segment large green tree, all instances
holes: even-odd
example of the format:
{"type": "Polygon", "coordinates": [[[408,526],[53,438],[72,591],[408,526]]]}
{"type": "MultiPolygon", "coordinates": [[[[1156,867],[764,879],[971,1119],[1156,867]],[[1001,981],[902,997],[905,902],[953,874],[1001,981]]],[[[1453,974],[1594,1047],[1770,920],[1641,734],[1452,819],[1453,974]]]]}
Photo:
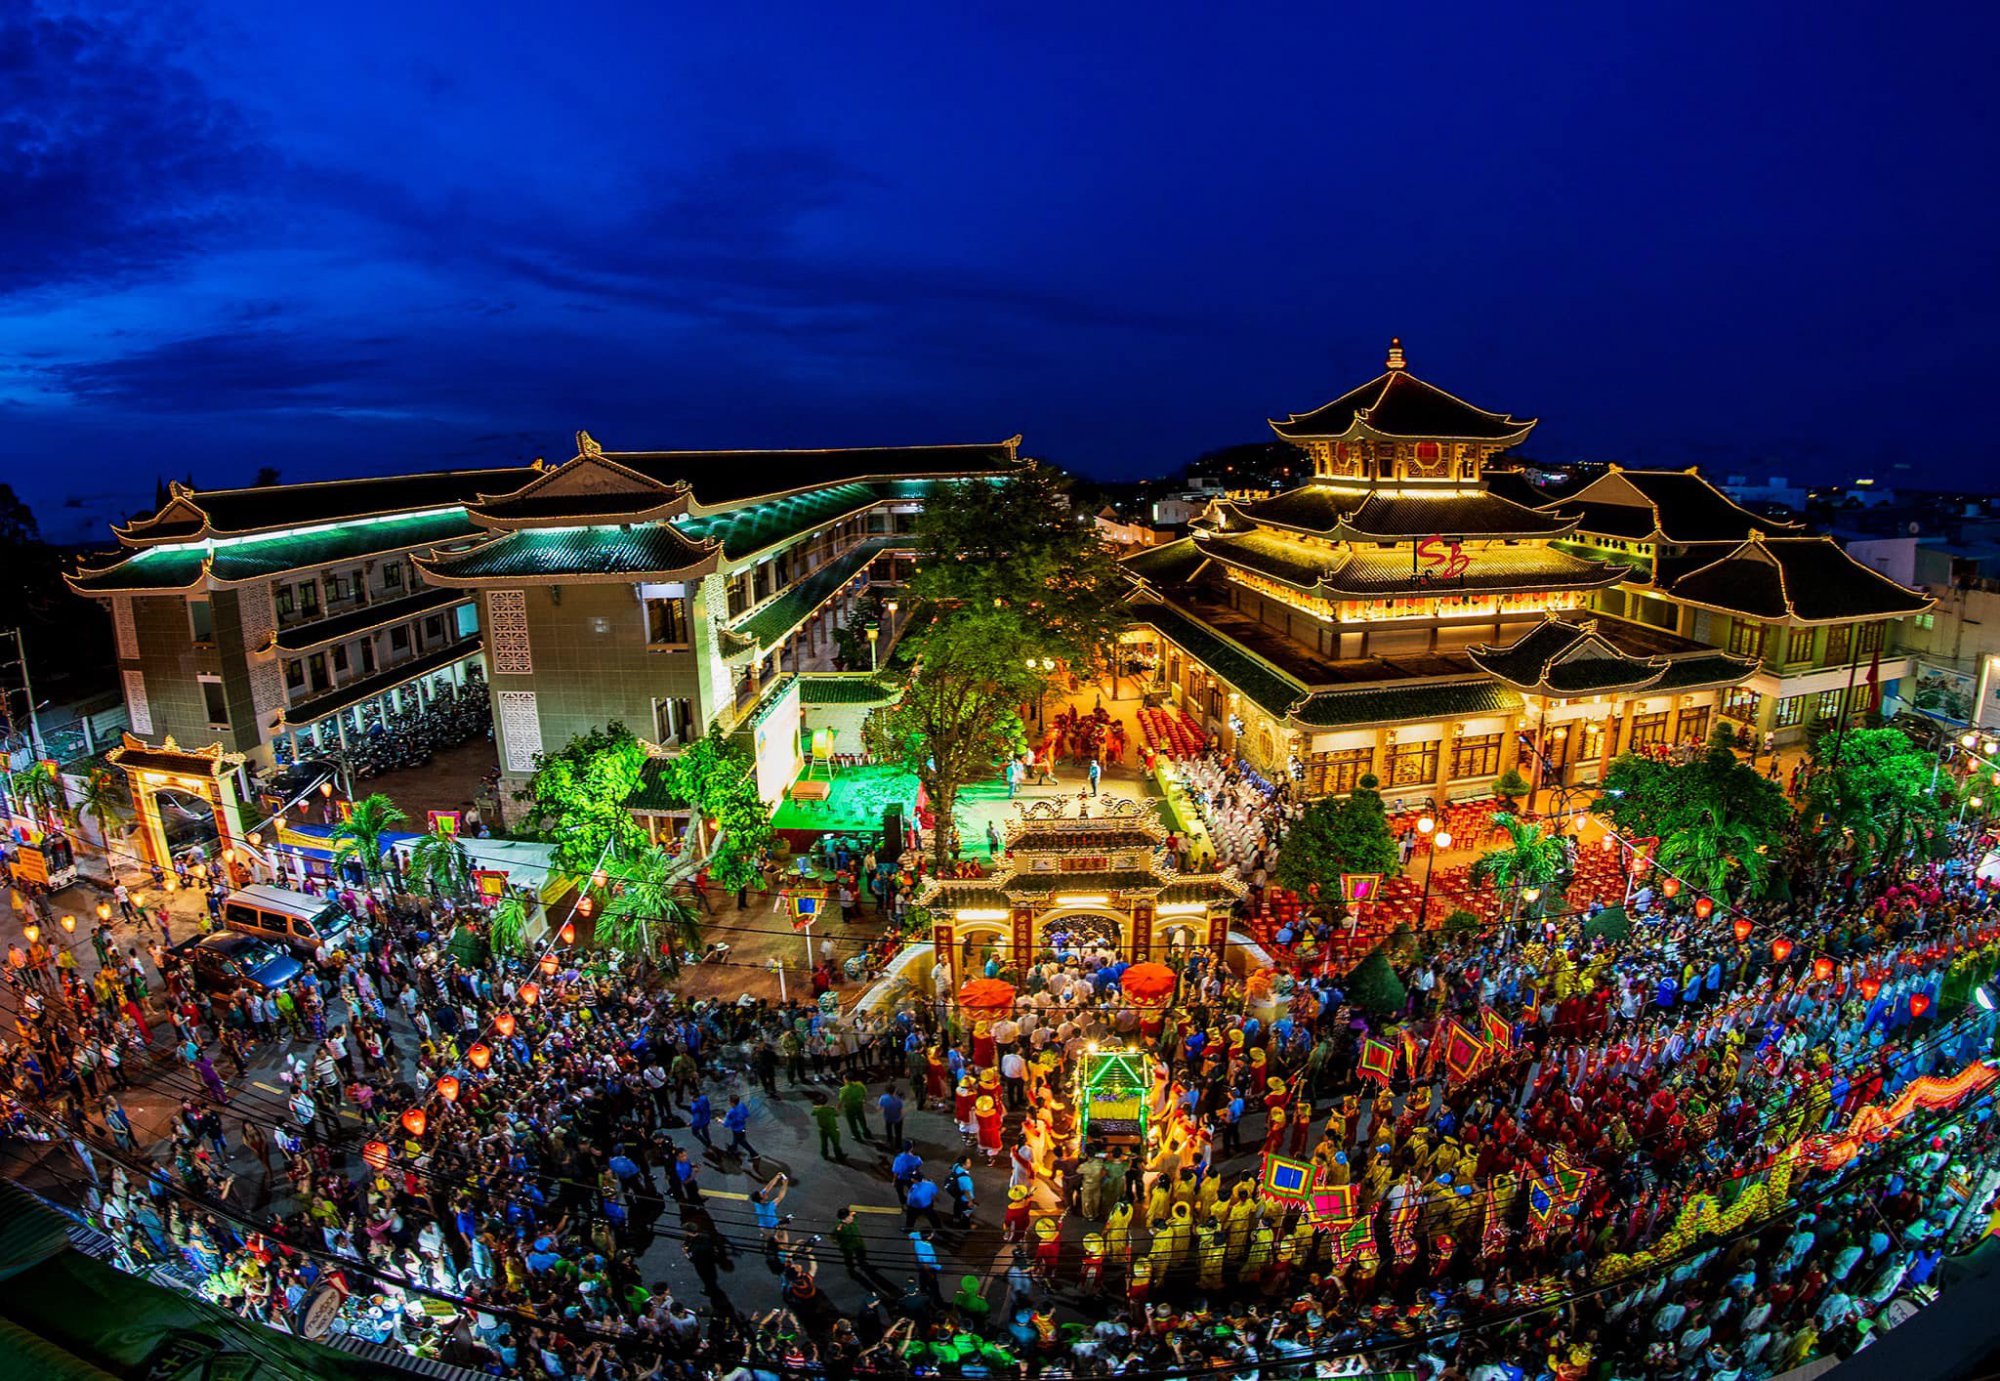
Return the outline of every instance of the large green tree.
{"type": "Polygon", "coordinates": [[[409,875],[415,885],[431,887],[438,895],[458,899],[470,893],[472,882],[472,865],[469,852],[457,834],[431,829],[411,844],[409,875]]]}
{"type": "Polygon", "coordinates": [[[534,774],[518,798],[527,804],[525,828],[537,837],[554,845],[555,871],[573,879],[588,876],[611,851],[642,849],[649,840],[625,804],[639,785],[646,752],[630,729],[616,721],[576,737],[557,752],[536,754],[534,774]]]}
{"type": "Polygon", "coordinates": [[[675,893],[679,872],[679,860],[656,843],[633,855],[616,858],[607,866],[609,896],[595,924],[595,938],[599,943],[634,955],[651,956],[658,940],[669,938],[675,943],[666,946],[667,968],[678,970],[679,950],[684,947],[699,949],[703,934],[691,908],[675,893]]]}
{"type": "Polygon", "coordinates": [[[897,703],[874,711],[864,725],[864,741],[875,758],[901,764],[922,781],[939,825],[930,838],[934,873],[941,874],[950,860],[957,797],[966,784],[990,778],[1009,755],[1025,747],[1017,707],[1041,691],[1040,674],[1026,664],[1034,642],[1020,608],[968,605],[940,612],[929,625],[908,635],[917,663],[897,703]]]}
{"type": "Polygon", "coordinates": [[[1047,467],[1032,466],[1003,478],[972,480],[938,486],[929,496],[913,531],[919,559],[910,592],[921,603],[978,610],[1014,610],[1020,614],[1010,646],[1021,655],[1085,665],[1111,644],[1127,622],[1120,601],[1126,587],[1113,554],[1098,537],[1093,522],[1073,504],[1065,479],[1047,467]]]}
{"type": "Polygon", "coordinates": [[[1350,797],[1322,799],[1309,806],[1287,834],[1280,851],[1274,877],[1279,885],[1299,895],[1309,895],[1316,885],[1320,901],[1332,907],[1342,898],[1340,875],[1348,873],[1388,873],[1398,866],[1398,851],[1375,776],[1363,775],[1350,797]]]}
{"type": "Polygon", "coordinates": [[[1484,854],[1471,865],[1469,876],[1473,883],[1490,880],[1498,887],[1514,889],[1517,898],[1524,888],[1548,888],[1560,877],[1565,860],[1564,848],[1561,840],[1545,831],[1541,826],[1504,812],[1496,812],[1492,817],[1494,825],[1507,836],[1507,843],[1484,854]]]}
{"type": "Polygon", "coordinates": [[[376,793],[353,802],[345,818],[334,825],[331,832],[334,859],[337,864],[351,860],[359,866],[367,883],[372,886],[380,884],[386,875],[383,851],[387,835],[409,818],[386,794],[376,793]]]}
{"type": "MultiPolygon", "coordinates": [[[[757,882],[774,835],[770,810],[757,793],[754,762],[748,751],[726,739],[713,727],[707,736],[684,749],[669,762],[663,783],[670,795],[689,804],[713,832],[707,845],[709,878],[726,889],[737,890],[757,882]]],[[[642,851],[635,846],[619,849],[621,858],[639,857],[642,851]]]]}
{"type": "Polygon", "coordinates": [[[1674,765],[1629,754],[1615,761],[1592,808],[1610,820],[1622,834],[1658,837],[1661,867],[1710,895],[1725,896],[1734,888],[1749,896],[1762,892],[1770,877],[1770,861],[1796,817],[1777,785],[1737,759],[1730,750],[1717,745],[1689,764],[1674,765]]]}
{"type": "Polygon", "coordinates": [[[1919,750],[1903,732],[1892,728],[1849,730],[1843,735],[1825,735],[1819,742],[1804,801],[1806,817],[1813,822],[1821,849],[1829,851],[1847,841],[1858,863],[1894,862],[1913,846],[1923,853],[1941,847],[1957,801],[1943,784],[1934,786],[1936,755],[1919,750]]]}

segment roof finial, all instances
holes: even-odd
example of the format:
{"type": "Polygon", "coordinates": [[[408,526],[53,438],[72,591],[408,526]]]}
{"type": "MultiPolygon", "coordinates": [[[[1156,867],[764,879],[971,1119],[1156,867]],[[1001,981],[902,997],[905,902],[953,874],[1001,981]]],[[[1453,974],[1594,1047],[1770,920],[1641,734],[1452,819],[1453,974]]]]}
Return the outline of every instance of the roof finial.
{"type": "Polygon", "coordinates": [[[1406,362],[1401,342],[1399,337],[1392,337],[1387,356],[1386,367],[1389,371],[1398,371],[1406,368],[1406,362]]]}

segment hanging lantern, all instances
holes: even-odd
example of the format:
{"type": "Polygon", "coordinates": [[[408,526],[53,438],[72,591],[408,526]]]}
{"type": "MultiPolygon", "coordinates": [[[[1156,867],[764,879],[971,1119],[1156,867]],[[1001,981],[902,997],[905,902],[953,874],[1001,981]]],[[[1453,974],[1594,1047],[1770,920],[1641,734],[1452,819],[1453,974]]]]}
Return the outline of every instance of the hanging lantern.
{"type": "Polygon", "coordinates": [[[574,923],[565,923],[560,932],[560,940],[563,945],[567,946],[575,944],[576,930],[574,923]]]}
{"type": "Polygon", "coordinates": [[[1694,912],[1698,919],[1706,920],[1713,913],[1714,903],[1710,897],[1702,896],[1695,901],[1694,912]]]}
{"type": "Polygon", "coordinates": [[[1746,918],[1740,917],[1734,922],[1733,932],[1738,943],[1746,942],[1754,929],[1753,922],[1746,918]]]}
{"type": "Polygon", "coordinates": [[[1813,970],[1816,980],[1824,981],[1831,978],[1835,970],[1834,962],[1828,957],[1822,956],[1815,959],[1813,970]]]}
{"type": "Polygon", "coordinates": [[[334,786],[330,778],[322,782],[319,788],[323,798],[330,798],[334,791],[334,786]]]}
{"type": "Polygon", "coordinates": [[[427,1124],[427,1115],[421,1107],[413,1107],[404,1112],[401,1119],[403,1125],[413,1137],[423,1137],[427,1124]]]}
{"type": "Polygon", "coordinates": [[[554,954],[550,953],[543,956],[539,963],[540,970],[546,976],[553,977],[558,971],[558,960],[554,954]]]}
{"type": "Polygon", "coordinates": [[[454,1076],[448,1074],[439,1078],[436,1087],[438,1094],[448,1103],[455,1103],[460,1091],[459,1080],[454,1076]]]}
{"type": "Polygon", "coordinates": [[[1676,877],[1670,876],[1664,879],[1662,886],[1663,894],[1670,899],[1676,897],[1681,889],[1681,881],[1676,877]]]}
{"type": "Polygon", "coordinates": [[[593,913],[595,904],[591,896],[585,895],[578,899],[575,909],[576,913],[587,918],[593,913]]]}
{"type": "Polygon", "coordinates": [[[59,923],[64,931],[69,934],[74,934],[77,924],[76,916],[66,913],[59,918],[59,923]]]}
{"type": "Polygon", "coordinates": [[[1929,1009],[1931,1005],[1931,1000],[1928,994],[1922,992],[1912,993],[1909,1002],[1912,1019],[1922,1017],[1929,1009]]]}
{"type": "Polygon", "coordinates": [[[475,1043],[467,1051],[468,1060],[475,1070],[484,1071],[489,1067],[492,1055],[491,1049],[483,1043],[475,1043]]]}
{"type": "Polygon", "coordinates": [[[96,912],[100,921],[108,922],[112,914],[113,909],[110,903],[105,901],[100,901],[96,907],[96,912]]]}
{"type": "Polygon", "coordinates": [[[260,832],[252,830],[248,833],[246,837],[249,844],[253,847],[260,847],[262,842],[262,836],[260,832]]]}
{"type": "Polygon", "coordinates": [[[389,1151],[387,1144],[378,1140],[366,1142],[362,1152],[364,1161],[375,1170],[381,1170],[387,1162],[389,1151]]]}
{"type": "Polygon", "coordinates": [[[516,1028],[516,1017],[511,1013],[504,1012],[497,1015],[494,1020],[494,1028],[502,1038],[511,1038],[516,1028]]]}
{"type": "Polygon", "coordinates": [[[1607,853],[1611,852],[1616,846],[1616,842],[1615,837],[1608,833],[1601,838],[1601,849],[1607,853]]]}
{"type": "Polygon", "coordinates": [[[521,985],[518,991],[518,995],[524,1006],[533,1007],[537,1002],[540,995],[540,987],[535,983],[529,982],[521,985]]]}
{"type": "Polygon", "coordinates": [[[1778,963],[1784,963],[1793,952],[1794,946],[1793,942],[1788,938],[1782,936],[1772,941],[1771,952],[1774,961],[1778,963]]]}
{"type": "Polygon", "coordinates": [[[1878,995],[1882,985],[1879,978],[1871,976],[1861,980],[1858,986],[1864,998],[1870,1001],[1874,1000],[1878,995]]]}
{"type": "Polygon", "coordinates": [[[39,926],[31,922],[24,926],[23,933],[29,944],[33,945],[38,942],[41,934],[39,926]]]}
{"type": "Polygon", "coordinates": [[[600,867],[593,871],[591,878],[592,885],[599,889],[604,888],[608,881],[608,873],[604,868],[600,867]]]}

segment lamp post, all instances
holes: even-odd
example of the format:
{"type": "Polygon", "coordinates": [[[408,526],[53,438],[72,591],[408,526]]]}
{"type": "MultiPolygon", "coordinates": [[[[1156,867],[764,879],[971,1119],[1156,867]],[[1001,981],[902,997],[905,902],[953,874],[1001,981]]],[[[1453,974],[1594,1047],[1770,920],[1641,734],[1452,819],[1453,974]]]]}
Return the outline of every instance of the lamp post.
{"type": "Polygon", "coordinates": [[[866,624],[865,631],[870,651],[871,663],[871,674],[878,670],[877,643],[880,632],[880,625],[875,623],[866,624]]]}
{"type": "Polygon", "coordinates": [[[1419,831],[1426,836],[1426,867],[1420,909],[1420,928],[1429,929],[1429,917],[1428,908],[1437,853],[1450,847],[1453,840],[1449,831],[1437,830],[1434,835],[1435,823],[1428,815],[1421,818],[1418,824],[1419,831]]]}

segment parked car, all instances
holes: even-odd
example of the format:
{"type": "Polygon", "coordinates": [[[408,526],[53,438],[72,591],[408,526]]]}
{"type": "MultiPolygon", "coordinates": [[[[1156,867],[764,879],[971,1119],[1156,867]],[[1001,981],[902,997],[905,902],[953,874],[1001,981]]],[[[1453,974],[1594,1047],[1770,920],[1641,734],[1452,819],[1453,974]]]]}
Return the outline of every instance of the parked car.
{"type": "Polygon", "coordinates": [[[281,948],[244,934],[224,930],[175,946],[176,951],[191,964],[198,983],[211,992],[231,992],[246,987],[261,991],[276,991],[304,972],[303,964],[281,948]]]}
{"type": "Polygon", "coordinates": [[[322,943],[333,949],[343,948],[341,941],[352,928],[354,918],[328,899],[262,884],[236,889],[223,901],[222,920],[228,929],[283,946],[306,957],[314,954],[322,943]]]}

